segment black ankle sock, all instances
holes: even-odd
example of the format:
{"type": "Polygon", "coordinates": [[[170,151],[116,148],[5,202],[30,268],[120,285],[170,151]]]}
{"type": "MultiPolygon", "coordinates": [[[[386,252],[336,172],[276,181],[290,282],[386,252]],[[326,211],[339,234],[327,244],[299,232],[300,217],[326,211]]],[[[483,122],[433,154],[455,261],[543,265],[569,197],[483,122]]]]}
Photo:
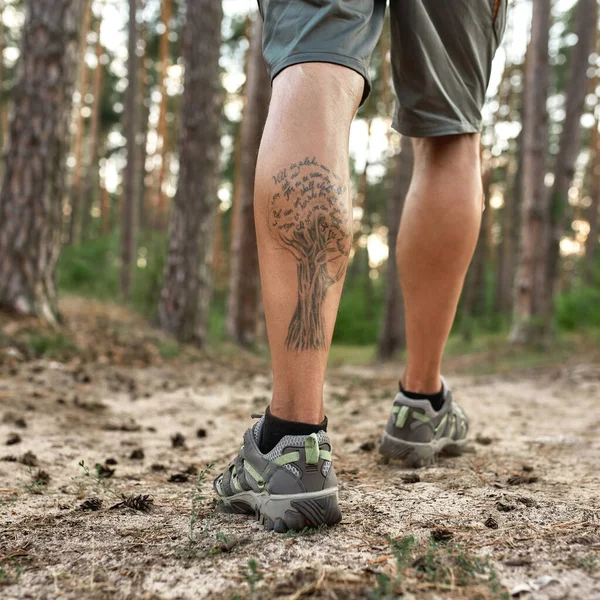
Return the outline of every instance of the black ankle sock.
{"type": "Polygon", "coordinates": [[[404,389],[400,382],[400,391],[406,396],[411,399],[420,400],[428,400],[435,411],[439,411],[442,407],[444,402],[444,393],[443,387],[438,393],[434,394],[424,394],[412,392],[408,391],[404,389]]]}
{"type": "Polygon", "coordinates": [[[289,435],[309,435],[312,433],[316,433],[327,430],[327,419],[326,416],[322,423],[316,425],[312,424],[285,420],[277,417],[271,414],[270,407],[267,407],[258,445],[260,450],[263,454],[271,451],[284,436],[289,435]]]}

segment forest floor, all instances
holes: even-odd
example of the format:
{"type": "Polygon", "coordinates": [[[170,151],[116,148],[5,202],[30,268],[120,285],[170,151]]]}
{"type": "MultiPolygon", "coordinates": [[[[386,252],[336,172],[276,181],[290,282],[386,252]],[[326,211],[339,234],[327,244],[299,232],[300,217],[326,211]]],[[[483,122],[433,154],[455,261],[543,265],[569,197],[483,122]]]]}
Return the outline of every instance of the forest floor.
{"type": "Polygon", "coordinates": [[[376,447],[395,392],[398,366],[334,365],[329,372],[326,399],[344,521],[332,529],[280,535],[266,532],[253,519],[219,513],[213,504],[212,479],[236,453],[252,412],[263,411],[271,394],[267,360],[226,347],[204,353],[181,348],[125,309],[68,298],[62,305],[69,322],[69,335],[57,336],[28,321],[0,320],[0,598],[51,599],[347,598],[476,599],[519,597],[538,599],[600,599],[600,349],[596,346],[560,353],[538,366],[516,369],[514,354],[452,357],[446,366],[457,397],[471,418],[471,444],[461,457],[441,459],[436,466],[413,471],[379,457],[376,447]],[[143,498],[118,507],[124,496],[151,495],[152,506],[143,498]],[[203,479],[208,464],[215,464],[203,479]]]}

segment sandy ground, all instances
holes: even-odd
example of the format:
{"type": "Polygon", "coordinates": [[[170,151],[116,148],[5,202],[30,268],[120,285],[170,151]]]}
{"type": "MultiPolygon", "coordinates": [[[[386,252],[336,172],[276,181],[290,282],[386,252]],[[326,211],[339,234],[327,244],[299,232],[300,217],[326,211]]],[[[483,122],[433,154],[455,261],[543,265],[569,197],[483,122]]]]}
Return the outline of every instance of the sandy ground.
{"type": "Polygon", "coordinates": [[[452,378],[455,395],[472,419],[471,445],[463,456],[442,459],[436,466],[416,471],[380,458],[375,447],[391,406],[397,372],[391,367],[335,368],[329,375],[326,398],[344,521],[335,528],[302,535],[278,535],[263,531],[255,520],[215,512],[211,488],[212,479],[235,455],[252,413],[263,411],[271,390],[266,367],[209,359],[192,363],[123,367],[108,364],[7,359],[0,363],[0,556],[0,598],[119,598],[174,599],[219,598],[505,598],[531,580],[535,580],[520,597],[540,599],[600,599],[600,364],[571,364],[502,376],[452,378]],[[122,495],[151,495],[154,509],[148,513],[124,507],[110,509],[122,495]],[[97,483],[94,464],[112,463],[113,475],[97,483]],[[192,542],[189,535],[193,493],[199,496],[192,542]],[[81,510],[82,503],[94,497],[103,500],[99,510],[81,510]],[[197,484],[198,473],[213,460],[216,464],[204,483],[197,484]],[[89,466],[91,478],[79,464],[82,459],[89,466]]]}

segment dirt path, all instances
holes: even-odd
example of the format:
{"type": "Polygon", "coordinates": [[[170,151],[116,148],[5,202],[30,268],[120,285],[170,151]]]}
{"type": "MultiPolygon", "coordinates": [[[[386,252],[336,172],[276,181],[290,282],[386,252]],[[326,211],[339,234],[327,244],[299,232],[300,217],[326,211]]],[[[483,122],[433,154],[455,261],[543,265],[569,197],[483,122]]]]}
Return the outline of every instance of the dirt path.
{"type": "Polygon", "coordinates": [[[567,366],[524,374],[453,379],[455,393],[472,419],[472,443],[467,453],[421,471],[405,470],[401,463],[385,463],[374,449],[391,405],[395,381],[395,372],[371,367],[333,370],[329,379],[327,401],[344,521],[336,528],[307,535],[276,535],[263,532],[254,520],[214,513],[210,483],[237,450],[251,413],[263,410],[271,393],[266,370],[256,367],[232,367],[225,362],[138,368],[16,361],[0,368],[0,566],[0,598],[144,598],[148,599],[247,598],[396,598],[403,592],[405,598],[503,598],[517,585],[548,576],[552,581],[526,598],[600,599],[600,365],[567,366]],[[109,509],[119,500],[84,474],[82,459],[94,475],[94,465],[117,461],[105,484],[118,494],[151,494],[155,508],[148,514],[126,508],[109,509]],[[201,488],[194,543],[189,542],[191,500],[198,472],[213,460],[216,466],[201,488]],[[82,502],[93,497],[103,499],[101,510],[80,510],[82,502]],[[36,466],[21,464],[27,450],[37,456],[36,466]],[[183,434],[185,444],[175,448],[172,436],[183,434]],[[13,433],[22,440],[12,445],[3,445],[13,433]]]}

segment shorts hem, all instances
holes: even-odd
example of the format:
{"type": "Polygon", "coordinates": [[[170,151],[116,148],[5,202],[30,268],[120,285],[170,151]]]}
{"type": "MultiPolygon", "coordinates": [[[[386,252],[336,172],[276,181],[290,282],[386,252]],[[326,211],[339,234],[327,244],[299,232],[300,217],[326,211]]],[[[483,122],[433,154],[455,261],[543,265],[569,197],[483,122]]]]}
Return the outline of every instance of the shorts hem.
{"type": "Polygon", "coordinates": [[[335,64],[349,68],[353,70],[363,77],[365,83],[361,105],[365,102],[371,91],[371,84],[366,64],[357,59],[340,54],[329,52],[299,52],[287,56],[282,60],[278,62],[270,69],[271,75],[271,84],[279,73],[288,67],[298,64],[313,62],[317,62],[335,64]]]}
{"type": "Polygon", "coordinates": [[[409,122],[395,119],[392,124],[393,129],[402,135],[410,137],[423,138],[439,137],[452,135],[475,134],[481,132],[481,123],[476,125],[458,122],[448,125],[415,125],[409,122]]]}

